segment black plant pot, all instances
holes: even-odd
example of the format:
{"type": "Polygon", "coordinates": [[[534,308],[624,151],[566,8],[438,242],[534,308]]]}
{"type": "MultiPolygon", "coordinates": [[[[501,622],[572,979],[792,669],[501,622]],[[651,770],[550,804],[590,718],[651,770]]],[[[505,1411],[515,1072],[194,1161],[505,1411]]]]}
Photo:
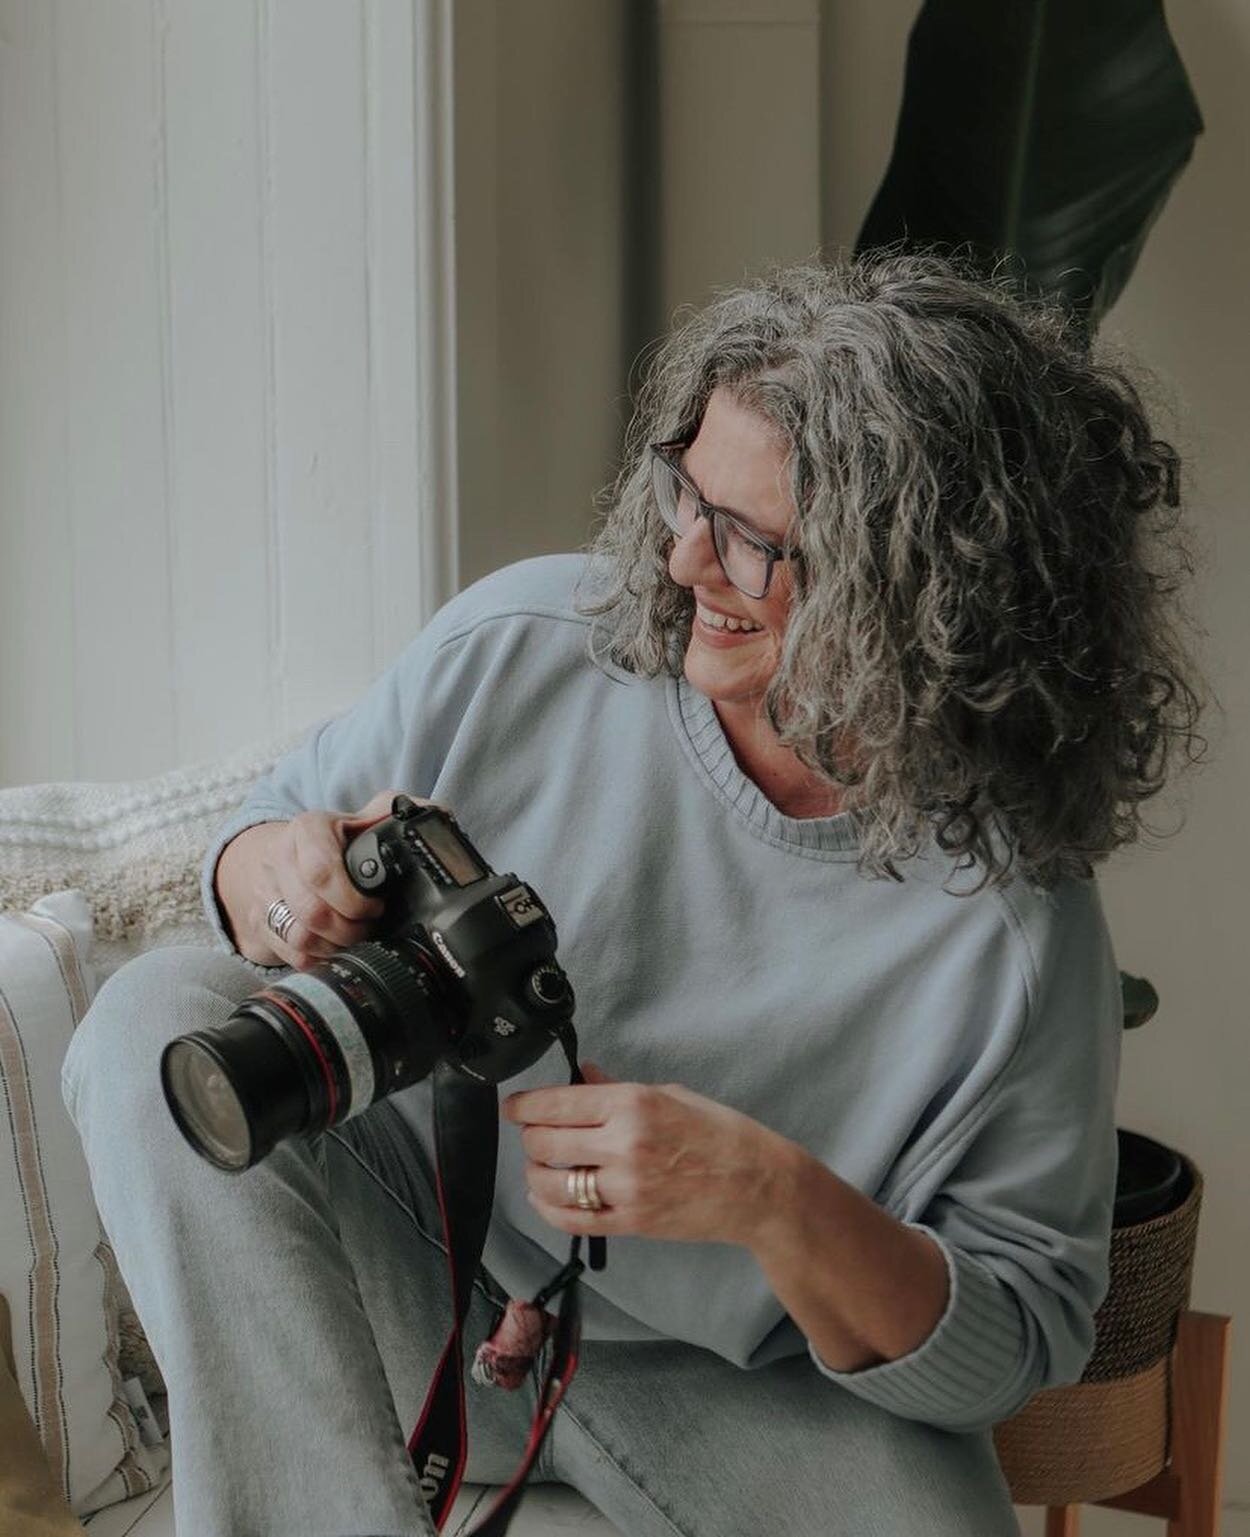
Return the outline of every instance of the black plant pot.
{"type": "Polygon", "coordinates": [[[1174,1150],[1141,1134],[1117,1128],[1119,1159],[1112,1226],[1118,1228],[1140,1223],[1174,1209],[1186,1199],[1192,1186],[1192,1179],[1180,1155],[1174,1150]]]}

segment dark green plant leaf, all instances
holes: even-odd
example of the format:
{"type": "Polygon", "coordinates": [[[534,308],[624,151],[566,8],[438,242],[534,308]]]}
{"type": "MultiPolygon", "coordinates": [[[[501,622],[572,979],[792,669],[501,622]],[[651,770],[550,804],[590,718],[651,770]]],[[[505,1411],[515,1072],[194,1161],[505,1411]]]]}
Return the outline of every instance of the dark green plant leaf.
{"type": "Polygon", "coordinates": [[[905,241],[970,246],[986,262],[1011,254],[1010,270],[1024,286],[1067,301],[1091,333],[1121,291],[1203,124],[1193,91],[1168,30],[1161,0],[926,0],[910,34],[903,99],[891,163],[859,237],[858,249],[905,241]]]}
{"type": "Polygon", "coordinates": [[[1120,971],[1125,1030],[1142,1026],[1153,1017],[1159,1007],[1159,999],[1156,990],[1148,980],[1120,971]]]}

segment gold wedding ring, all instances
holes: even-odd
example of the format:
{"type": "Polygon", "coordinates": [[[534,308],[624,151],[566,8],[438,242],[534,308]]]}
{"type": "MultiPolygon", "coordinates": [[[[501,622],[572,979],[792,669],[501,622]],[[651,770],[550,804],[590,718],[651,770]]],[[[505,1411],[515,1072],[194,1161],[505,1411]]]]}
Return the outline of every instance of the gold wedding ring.
{"type": "Polygon", "coordinates": [[[568,1171],[566,1185],[569,1202],[584,1210],[600,1211],[605,1207],[597,1189],[596,1171],[590,1167],[580,1166],[568,1171]]]}

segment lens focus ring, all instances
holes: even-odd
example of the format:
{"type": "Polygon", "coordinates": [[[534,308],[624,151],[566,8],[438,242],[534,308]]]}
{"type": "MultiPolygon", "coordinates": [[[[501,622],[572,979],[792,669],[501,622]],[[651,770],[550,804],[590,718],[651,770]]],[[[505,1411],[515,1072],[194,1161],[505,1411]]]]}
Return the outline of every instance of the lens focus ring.
{"type": "MultiPolygon", "coordinates": [[[[407,962],[392,944],[378,941],[365,941],[351,948],[350,956],[379,983],[395,1006],[407,1014],[426,1008],[439,992],[436,981],[419,961],[407,962]]],[[[406,949],[411,953],[411,942],[405,942],[406,949]]]]}

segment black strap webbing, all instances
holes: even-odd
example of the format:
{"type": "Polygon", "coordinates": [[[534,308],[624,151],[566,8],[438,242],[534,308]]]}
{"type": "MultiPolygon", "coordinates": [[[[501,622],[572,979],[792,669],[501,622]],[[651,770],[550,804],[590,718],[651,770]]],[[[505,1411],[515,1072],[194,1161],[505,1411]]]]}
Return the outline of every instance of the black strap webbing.
{"type": "MultiPolygon", "coordinates": [[[[453,1303],[453,1324],[419,1418],[407,1446],[432,1520],[441,1532],[462,1481],[468,1452],[462,1331],[492,1212],[498,1149],[498,1099],[496,1087],[477,1083],[440,1061],[433,1072],[433,1088],[437,1189],[446,1243],[453,1303]]],[[[573,1236],[570,1255],[573,1277],[563,1289],[551,1357],[521,1465],[471,1537],[502,1537],[518,1505],[527,1478],[576,1367],[580,1340],[580,1308],[576,1276],[581,1237],[573,1236]]],[[[559,1037],[569,1063],[572,1083],[583,1083],[571,1029],[559,1037]]],[[[606,1263],[605,1238],[588,1238],[590,1268],[601,1271],[606,1263]]]]}

